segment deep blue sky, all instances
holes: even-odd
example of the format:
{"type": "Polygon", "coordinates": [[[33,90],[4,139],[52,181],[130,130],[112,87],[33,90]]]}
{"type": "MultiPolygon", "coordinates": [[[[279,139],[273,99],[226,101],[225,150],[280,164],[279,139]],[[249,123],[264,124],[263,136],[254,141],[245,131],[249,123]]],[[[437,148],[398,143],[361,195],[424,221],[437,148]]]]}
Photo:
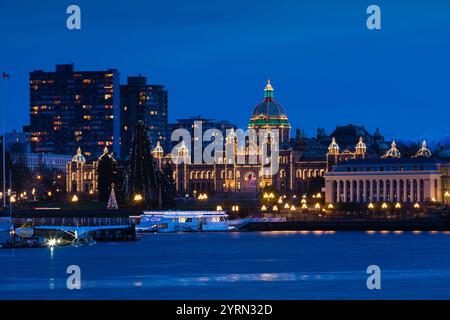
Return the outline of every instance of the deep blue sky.
{"type": "Polygon", "coordinates": [[[123,83],[128,75],[144,74],[153,82],[166,85],[169,91],[170,120],[199,114],[218,119],[226,119],[245,127],[255,105],[261,100],[266,79],[272,79],[276,97],[285,107],[293,127],[303,127],[309,136],[314,135],[318,126],[324,126],[329,134],[337,124],[364,124],[372,133],[378,126],[387,137],[418,139],[434,139],[448,135],[450,114],[450,2],[443,0],[414,1],[316,0],[305,1],[235,0],[220,1],[204,0],[136,0],[16,1],[1,0],[0,5],[0,70],[7,70],[11,75],[8,91],[7,129],[19,128],[28,122],[28,72],[34,69],[54,70],[54,63],[74,63],[77,70],[118,68],[123,83]],[[379,4],[382,10],[382,31],[369,31],[366,27],[366,7],[371,4],[379,4]],[[66,7],[71,4],[80,5],[82,12],[82,31],[69,31],[66,27],[66,7]]]}

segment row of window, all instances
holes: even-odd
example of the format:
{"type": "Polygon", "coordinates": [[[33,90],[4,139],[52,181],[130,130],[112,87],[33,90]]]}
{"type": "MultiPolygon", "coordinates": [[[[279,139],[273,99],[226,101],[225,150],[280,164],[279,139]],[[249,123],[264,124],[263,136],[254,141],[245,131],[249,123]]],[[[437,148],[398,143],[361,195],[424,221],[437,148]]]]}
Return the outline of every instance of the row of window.
{"type": "Polygon", "coordinates": [[[375,167],[346,167],[346,172],[359,172],[364,171],[362,172],[373,171],[421,171],[425,170],[425,166],[402,166],[396,167],[398,166],[389,167],[379,166],[381,167],[377,167],[373,166],[375,167]]]}

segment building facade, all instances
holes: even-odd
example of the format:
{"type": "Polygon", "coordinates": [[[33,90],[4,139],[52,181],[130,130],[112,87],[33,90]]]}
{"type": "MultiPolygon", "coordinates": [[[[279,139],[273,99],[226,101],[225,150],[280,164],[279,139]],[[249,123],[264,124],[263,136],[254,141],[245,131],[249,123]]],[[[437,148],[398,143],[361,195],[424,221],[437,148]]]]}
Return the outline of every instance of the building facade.
{"type": "Polygon", "coordinates": [[[129,155],[131,143],[132,131],[138,120],[143,120],[147,127],[152,147],[155,147],[158,141],[164,148],[168,147],[167,141],[168,137],[168,93],[164,86],[160,85],[147,84],[147,78],[142,76],[135,76],[133,77],[128,77],[127,84],[120,87],[120,105],[121,115],[120,119],[121,125],[121,153],[120,155],[121,159],[126,159],[129,155]]]}
{"type": "Polygon", "coordinates": [[[176,189],[180,194],[191,193],[195,191],[216,192],[239,192],[256,194],[266,187],[270,186],[283,193],[313,193],[320,192],[324,184],[323,179],[326,169],[326,158],[324,153],[318,152],[313,148],[308,147],[308,143],[304,144],[290,139],[290,124],[284,108],[274,100],[274,90],[270,82],[266,86],[264,100],[254,108],[248,127],[255,130],[259,138],[264,137],[257,146],[247,140],[241,145],[234,130],[229,130],[225,138],[223,151],[214,153],[214,163],[197,163],[192,160],[192,141],[184,141],[175,148],[172,154],[165,154],[160,147],[153,152],[159,163],[172,162],[176,189]],[[274,140],[268,135],[260,135],[258,131],[268,132],[275,129],[279,134],[279,144],[278,155],[275,159],[277,170],[273,170],[273,162],[265,163],[260,155],[268,150],[269,155],[272,151],[274,140]]]}
{"type": "Polygon", "coordinates": [[[34,153],[70,154],[80,145],[83,149],[84,155],[88,157],[101,153],[104,147],[112,145],[115,151],[119,153],[120,119],[119,99],[120,91],[119,74],[117,70],[113,69],[101,71],[76,71],[71,63],[66,65],[56,65],[55,71],[47,71],[37,70],[30,72],[30,118],[31,148],[34,153]]]}
{"type": "Polygon", "coordinates": [[[201,153],[205,149],[209,142],[202,139],[198,138],[196,134],[197,132],[202,137],[208,130],[215,129],[219,130],[222,135],[222,137],[226,137],[227,131],[236,128],[236,126],[228,121],[224,120],[220,120],[210,119],[198,115],[193,117],[182,119],[177,119],[177,121],[169,124],[169,135],[168,137],[170,149],[169,151],[176,146],[179,142],[177,134],[174,137],[174,141],[172,141],[172,133],[176,133],[180,129],[186,130],[189,134],[193,148],[192,148],[191,152],[195,152],[197,148],[201,153]]]}
{"type": "Polygon", "coordinates": [[[91,163],[87,163],[85,158],[83,155],[80,146],[77,150],[77,154],[73,156],[72,160],[66,163],[66,191],[69,193],[86,193],[93,194],[97,191],[98,187],[98,176],[97,172],[98,162],[93,160],[91,163]]]}
{"type": "Polygon", "coordinates": [[[58,173],[59,174],[66,174],[66,166],[67,162],[71,160],[73,156],[57,154],[29,153],[12,153],[12,159],[13,163],[19,163],[24,165],[33,173],[38,172],[40,168],[45,168],[58,173]]]}
{"type": "MultiPolygon", "coordinates": [[[[414,158],[402,158],[400,153],[396,146],[395,142],[392,142],[391,148],[380,158],[353,157],[349,159],[343,158],[334,163],[329,165],[330,169],[325,175],[325,200],[329,203],[361,203],[384,202],[409,203],[434,202],[445,202],[446,186],[447,182],[442,170],[447,170],[448,166],[431,157],[431,153],[426,147],[425,141],[414,158]]],[[[336,151],[338,147],[335,141],[330,146],[328,157],[334,160],[339,156],[336,151]]]]}

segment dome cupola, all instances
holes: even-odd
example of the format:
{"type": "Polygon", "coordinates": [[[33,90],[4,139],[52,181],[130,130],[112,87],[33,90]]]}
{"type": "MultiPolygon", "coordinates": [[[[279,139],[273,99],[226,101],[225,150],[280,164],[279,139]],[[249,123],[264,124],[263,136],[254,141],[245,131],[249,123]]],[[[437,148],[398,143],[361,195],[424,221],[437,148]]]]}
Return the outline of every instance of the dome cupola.
{"type": "Polygon", "coordinates": [[[274,90],[269,79],[264,90],[264,100],[255,107],[248,126],[249,129],[279,129],[281,142],[289,142],[290,130],[291,126],[289,122],[285,111],[281,104],[277,102],[274,98],[274,90]]]}

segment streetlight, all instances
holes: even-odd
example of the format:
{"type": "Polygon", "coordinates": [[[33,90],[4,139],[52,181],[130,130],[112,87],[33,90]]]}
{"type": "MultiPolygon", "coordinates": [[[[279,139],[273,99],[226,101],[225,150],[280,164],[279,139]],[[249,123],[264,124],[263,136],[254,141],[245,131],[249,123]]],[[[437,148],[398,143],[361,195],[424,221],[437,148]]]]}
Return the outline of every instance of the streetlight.
{"type": "Polygon", "coordinates": [[[219,205],[216,207],[216,211],[222,211],[222,209],[223,211],[222,206],[219,205]]]}
{"type": "Polygon", "coordinates": [[[278,208],[275,204],[272,209],[274,211],[278,211],[278,208]]]}
{"type": "Polygon", "coordinates": [[[133,199],[135,202],[139,202],[142,201],[143,198],[141,194],[135,194],[133,199]]]}
{"type": "Polygon", "coordinates": [[[78,198],[76,194],[74,194],[71,199],[72,204],[73,206],[73,210],[75,210],[75,205],[78,201],[78,198]]]}

